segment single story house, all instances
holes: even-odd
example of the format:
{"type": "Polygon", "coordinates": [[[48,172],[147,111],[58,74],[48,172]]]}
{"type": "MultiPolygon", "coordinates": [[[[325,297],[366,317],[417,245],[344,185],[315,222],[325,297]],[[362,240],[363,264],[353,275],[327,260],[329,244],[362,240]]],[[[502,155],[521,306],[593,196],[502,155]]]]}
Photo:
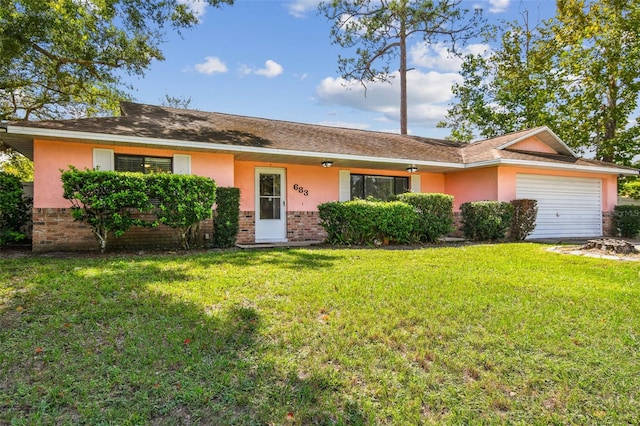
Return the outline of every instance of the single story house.
{"type": "MultiPolygon", "coordinates": [[[[159,170],[212,177],[219,186],[235,186],[241,189],[239,243],[322,240],[326,234],[318,222],[317,206],[323,202],[372,196],[380,198],[407,191],[453,194],[455,211],[463,202],[483,200],[507,201],[518,198],[538,199],[539,209],[536,229],[531,237],[591,237],[611,233],[610,221],[617,198],[617,178],[621,175],[635,175],[639,171],[613,164],[580,158],[547,127],[540,127],[468,144],[422,137],[323,126],[124,102],[121,106],[121,116],[63,120],[3,123],[0,130],[1,140],[35,161],[33,251],[96,248],[90,229],[70,218],[70,201],[63,198],[60,171],[69,167],[129,171],[159,170]]],[[[140,246],[161,244],[167,233],[158,228],[127,233],[119,240],[140,246]]],[[[203,238],[210,237],[211,227],[203,226],[203,238]]]]}

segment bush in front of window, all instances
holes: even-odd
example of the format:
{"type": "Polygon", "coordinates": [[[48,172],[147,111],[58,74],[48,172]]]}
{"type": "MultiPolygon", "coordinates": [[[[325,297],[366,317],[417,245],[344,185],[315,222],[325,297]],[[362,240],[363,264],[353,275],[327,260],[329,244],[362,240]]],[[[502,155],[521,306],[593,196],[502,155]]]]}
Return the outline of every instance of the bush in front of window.
{"type": "Polygon", "coordinates": [[[640,206],[632,205],[616,205],[614,208],[613,224],[618,233],[623,237],[628,238],[635,238],[640,232],[640,206]]]}
{"type": "Polygon", "coordinates": [[[218,247],[222,248],[231,247],[235,244],[237,235],[239,230],[240,200],[240,189],[233,187],[221,187],[217,188],[216,201],[217,206],[214,218],[214,228],[213,243],[214,247],[218,247]]]}
{"type": "Polygon", "coordinates": [[[147,212],[151,210],[146,182],[143,174],[105,171],[87,170],[81,171],[71,166],[69,171],[62,171],[63,197],[71,201],[72,207],[72,215],[75,220],[87,223],[98,240],[100,251],[104,252],[107,246],[109,232],[117,237],[121,236],[133,226],[140,226],[145,224],[140,218],[133,215],[139,212],[147,212]]]}
{"type": "Polygon", "coordinates": [[[472,240],[481,241],[490,241],[504,239],[506,232],[510,227],[514,208],[512,204],[506,202],[490,201],[481,201],[479,202],[468,202],[461,205],[462,228],[465,237],[472,240]]]}
{"type": "Polygon", "coordinates": [[[441,237],[452,231],[453,221],[453,196],[445,194],[435,193],[405,193],[397,196],[397,199],[414,207],[418,214],[418,218],[416,226],[416,232],[420,241],[431,242],[435,242],[441,237]]]}
{"type": "Polygon", "coordinates": [[[411,243],[416,241],[415,225],[418,218],[417,213],[413,207],[405,203],[397,201],[391,202],[380,202],[361,200],[356,200],[345,202],[333,202],[323,203],[318,206],[320,221],[328,235],[327,242],[336,245],[354,244],[359,245],[378,245],[388,242],[403,244],[411,243]]]}
{"type": "Polygon", "coordinates": [[[170,227],[176,232],[177,239],[183,249],[189,249],[196,246],[199,242],[199,226],[200,222],[211,217],[216,195],[216,185],[213,179],[206,177],[190,175],[161,174],[144,175],[149,194],[149,198],[154,201],[155,208],[153,210],[158,222],[170,227]]]}

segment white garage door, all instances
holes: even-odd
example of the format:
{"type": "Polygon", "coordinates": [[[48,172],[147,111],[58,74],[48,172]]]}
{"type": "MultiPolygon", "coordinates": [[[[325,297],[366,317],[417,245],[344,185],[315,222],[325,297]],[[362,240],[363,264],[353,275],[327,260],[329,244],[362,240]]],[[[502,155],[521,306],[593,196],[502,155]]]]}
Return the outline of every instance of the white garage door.
{"type": "Polygon", "coordinates": [[[516,181],[516,197],[520,199],[536,199],[538,203],[538,214],[536,222],[536,228],[529,238],[582,237],[602,236],[602,215],[601,210],[602,184],[600,179],[577,178],[523,174],[517,174],[516,181]]]}

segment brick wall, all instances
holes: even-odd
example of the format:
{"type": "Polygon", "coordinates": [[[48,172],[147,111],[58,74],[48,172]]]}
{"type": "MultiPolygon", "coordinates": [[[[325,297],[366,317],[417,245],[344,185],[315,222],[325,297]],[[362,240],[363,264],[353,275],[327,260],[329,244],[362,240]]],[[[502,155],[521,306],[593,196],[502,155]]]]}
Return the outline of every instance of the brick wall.
{"type": "Polygon", "coordinates": [[[294,212],[287,212],[287,237],[289,241],[323,241],[326,239],[327,235],[324,229],[319,222],[319,213],[316,211],[294,212]]]}
{"type": "MultiPolygon", "coordinates": [[[[306,211],[304,212],[294,211],[292,212],[287,212],[287,239],[292,242],[305,241],[324,241],[327,237],[323,227],[319,223],[319,219],[318,212],[312,212],[306,211]]],[[[255,212],[251,211],[241,211],[239,221],[239,232],[237,240],[238,244],[249,244],[255,242],[255,212]]]]}
{"type": "Polygon", "coordinates": [[[236,242],[240,244],[255,243],[255,213],[252,211],[241,211],[239,219],[239,230],[236,242]]]}
{"type": "Polygon", "coordinates": [[[606,211],[602,213],[602,224],[603,236],[616,236],[617,233],[613,225],[614,211],[606,211]]]}
{"type": "MultiPolygon", "coordinates": [[[[87,225],[73,220],[70,209],[60,208],[35,208],[33,212],[33,229],[32,248],[33,252],[84,250],[99,250],[98,243],[93,233],[87,225]]],[[[111,235],[108,238],[107,250],[114,249],[176,249],[180,247],[173,229],[160,225],[153,228],[133,227],[118,239],[111,235]]],[[[211,218],[201,223],[199,233],[199,243],[206,245],[213,235],[213,222],[211,218]]]]}

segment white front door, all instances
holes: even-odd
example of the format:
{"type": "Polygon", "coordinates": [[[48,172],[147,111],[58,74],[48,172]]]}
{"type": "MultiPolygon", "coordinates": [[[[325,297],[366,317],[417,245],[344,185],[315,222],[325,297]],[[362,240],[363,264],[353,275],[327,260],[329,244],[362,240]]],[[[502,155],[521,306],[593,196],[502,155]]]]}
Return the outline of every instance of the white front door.
{"type": "Polygon", "coordinates": [[[286,193],[285,170],[280,168],[256,168],[255,175],[255,192],[256,196],[255,205],[255,242],[283,242],[287,241],[286,234],[286,193]]]}

